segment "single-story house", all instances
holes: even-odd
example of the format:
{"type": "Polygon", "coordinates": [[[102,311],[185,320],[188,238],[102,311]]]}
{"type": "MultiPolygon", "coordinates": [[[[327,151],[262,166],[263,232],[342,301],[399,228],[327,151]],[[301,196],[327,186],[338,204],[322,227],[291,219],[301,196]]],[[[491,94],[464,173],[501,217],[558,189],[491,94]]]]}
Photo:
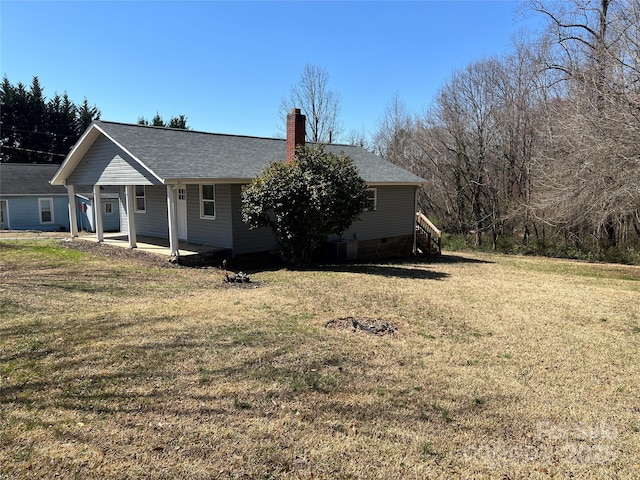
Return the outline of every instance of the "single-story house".
{"type": "MultiPolygon", "coordinates": [[[[32,164],[0,163],[0,229],[54,231],[70,231],[69,197],[66,187],[50,184],[50,180],[60,166],[53,164],[32,164]]],[[[72,200],[77,207],[76,229],[95,232],[95,222],[93,194],[89,189],[89,193],[77,192],[72,200]]],[[[103,192],[102,197],[106,200],[102,203],[104,226],[105,231],[118,231],[120,223],[118,193],[111,192],[103,192]]]]}
{"type": "MultiPolygon", "coordinates": [[[[296,146],[305,143],[305,117],[294,108],[287,118],[287,139],[282,139],[220,134],[100,121],[93,122],[80,138],[51,180],[53,186],[66,186],[69,198],[73,198],[77,189],[93,187],[96,206],[101,205],[100,187],[115,186],[119,188],[121,232],[128,235],[129,248],[136,248],[137,235],[168,239],[172,255],[179,256],[178,240],[230,249],[233,255],[271,251],[277,249],[277,243],[270,228],[251,229],[241,220],[241,189],[273,161],[292,161],[296,146]]],[[[342,245],[343,257],[357,258],[410,254],[416,247],[416,192],[425,180],[358,146],[328,144],[325,150],[349,156],[370,188],[371,205],[340,238],[327,238],[342,245]]],[[[98,215],[96,228],[97,240],[103,241],[102,217],[98,215]]]]}

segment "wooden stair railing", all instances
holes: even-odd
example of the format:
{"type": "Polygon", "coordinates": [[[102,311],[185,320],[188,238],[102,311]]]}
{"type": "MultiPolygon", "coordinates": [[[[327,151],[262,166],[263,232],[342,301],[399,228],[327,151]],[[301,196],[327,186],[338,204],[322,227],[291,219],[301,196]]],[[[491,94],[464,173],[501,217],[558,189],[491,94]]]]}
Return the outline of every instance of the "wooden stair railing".
{"type": "Polygon", "coordinates": [[[417,212],[416,217],[416,231],[417,247],[422,253],[435,254],[440,254],[442,250],[442,232],[421,212],[417,212]]]}

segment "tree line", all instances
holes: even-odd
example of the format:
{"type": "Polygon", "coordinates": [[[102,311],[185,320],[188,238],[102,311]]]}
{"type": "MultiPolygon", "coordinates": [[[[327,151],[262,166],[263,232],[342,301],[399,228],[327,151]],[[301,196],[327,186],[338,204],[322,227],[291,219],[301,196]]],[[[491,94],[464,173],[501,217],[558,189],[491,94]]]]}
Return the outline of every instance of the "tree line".
{"type": "Polygon", "coordinates": [[[547,30],[537,38],[520,37],[508,55],[475,61],[455,73],[444,83],[425,114],[413,115],[398,96],[389,103],[373,142],[373,148],[386,158],[417,173],[427,181],[420,195],[420,207],[447,232],[458,234],[474,245],[514,251],[544,253],[544,249],[564,249],[563,255],[635,254],[637,261],[640,235],[640,1],[604,0],[551,2],[532,0],[526,5],[526,13],[543,16],[547,30]]]}
{"type": "Polygon", "coordinates": [[[80,136],[93,120],[100,118],[99,108],[90,105],[86,98],[78,106],[72,102],[66,93],[61,96],[57,94],[49,100],[45,99],[38,77],[34,77],[29,89],[21,82],[13,86],[5,75],[0,90],[0,161],[16,163],[61,163],[80,136]]]}
{"type": "MultiPolygon", "coordinates": [[[[79,104],[73,103],[65,92],[63,95],[55,94],[50,100],[45,97],[38,77],[34,76],[31,84],[28,88],[20,81],[14,86],[5,75],[0,90],[0,162],[23,163],[61,163],[82,134],[93,121],[100,118],[101,112],[95,105],[91,106],[86,98],[79,104]]],[[[138,124],[170,128],[189,129],[186,115],[175,116],[164,122],[161,114],[157,113],[150,121],[143,117],[138,118],[138,124]]]]}

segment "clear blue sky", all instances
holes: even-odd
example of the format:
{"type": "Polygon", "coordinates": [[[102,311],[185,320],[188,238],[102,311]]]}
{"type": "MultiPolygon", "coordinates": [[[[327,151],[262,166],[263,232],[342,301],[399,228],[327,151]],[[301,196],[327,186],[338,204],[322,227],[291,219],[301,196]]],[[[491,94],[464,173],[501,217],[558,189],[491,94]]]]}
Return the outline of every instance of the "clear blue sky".
{"type": "Polygon", "coordinates": [[[0,0],[1,31],[0,70],[14,85],[21,81],[28,86],[37,74],[47,98],[66,92],[76,104],[86,98],[101,109],[102,119],[133,123],[141,116],[151,119],[157,111],[166,119],[183,113],[194,130],[270,137],[278,134],[278,108],[307,63],[324,68],[329,74],[329,87],[341,95],[341,118],[345,131],[356,130],[373,135],[389,102],[397,94],[412,111],[420,112],[430,104],[435,93],[456,69],[464,68],[469,62],[508,51],[514,34],[530,25],[513,15],[519,1],[328,2],[96,1],[45,2],[0,0]]]}

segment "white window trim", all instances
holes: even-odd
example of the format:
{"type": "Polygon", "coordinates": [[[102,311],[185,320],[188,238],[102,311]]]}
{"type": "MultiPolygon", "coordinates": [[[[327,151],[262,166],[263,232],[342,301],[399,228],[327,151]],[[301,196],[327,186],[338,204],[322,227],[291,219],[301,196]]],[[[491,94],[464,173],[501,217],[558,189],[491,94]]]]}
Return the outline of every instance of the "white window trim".
{"type": "Polygon", "coordinates": [[[373,207],[372,209],[368,207],[364,209],[366,210],[364,211],[376,211],[377,209],[377,188],[373,187],[369,188],[367,188],[367,192],[373,192],[373,207]]]}
{"type": "Polygon", "coordinates": [[[39,214],[40,225],[41,224],[51,224],[55,223],[54,212],[53,198],[38,198],[39,214]],[[43,221],[42,216],[43,211],[42,204],[46,201],[50,202],[49,203],[50,212],[51,220],[49,221],[43,221]]]}
{"type": "Polygon", "coordinates": [[[143,185],[137,185],[139,186],[134,186],[134,197],[135,213],[146,213],[146,187],[143,185]],[[143,198],[144,202],[144,209],[138,209],[138,200],[139,198],[143,198]],[[143,195],[138,195],[137,192],[138,187],[142,187],[143,191],[143,195]]]}
{"type": "Polygon", "coordinates": [[[216,214],[217,210],[216,205],[216,184],[199,184],[199,192],[200,214],[200,218],[207,220],[216,220],[216,214]],[[213,188],[213,200],[206,199],[208,200],[203,199],[203,185],[211,185],[213,188]],[[204,201],[213,202],[214,206],[214,216],[208,216],[204,214],[204,201]]]}
{"type": "Polygon", "coordinates": [[[113,206],[113,202],[109,201],[111,202],[105,202],[104,205],[104,214],[107,215],[113,215],[113,210],[114,210],[113,206]],[[108,211],[107,206],[108,205],[109,205],[111,211],[108,211]]]}

